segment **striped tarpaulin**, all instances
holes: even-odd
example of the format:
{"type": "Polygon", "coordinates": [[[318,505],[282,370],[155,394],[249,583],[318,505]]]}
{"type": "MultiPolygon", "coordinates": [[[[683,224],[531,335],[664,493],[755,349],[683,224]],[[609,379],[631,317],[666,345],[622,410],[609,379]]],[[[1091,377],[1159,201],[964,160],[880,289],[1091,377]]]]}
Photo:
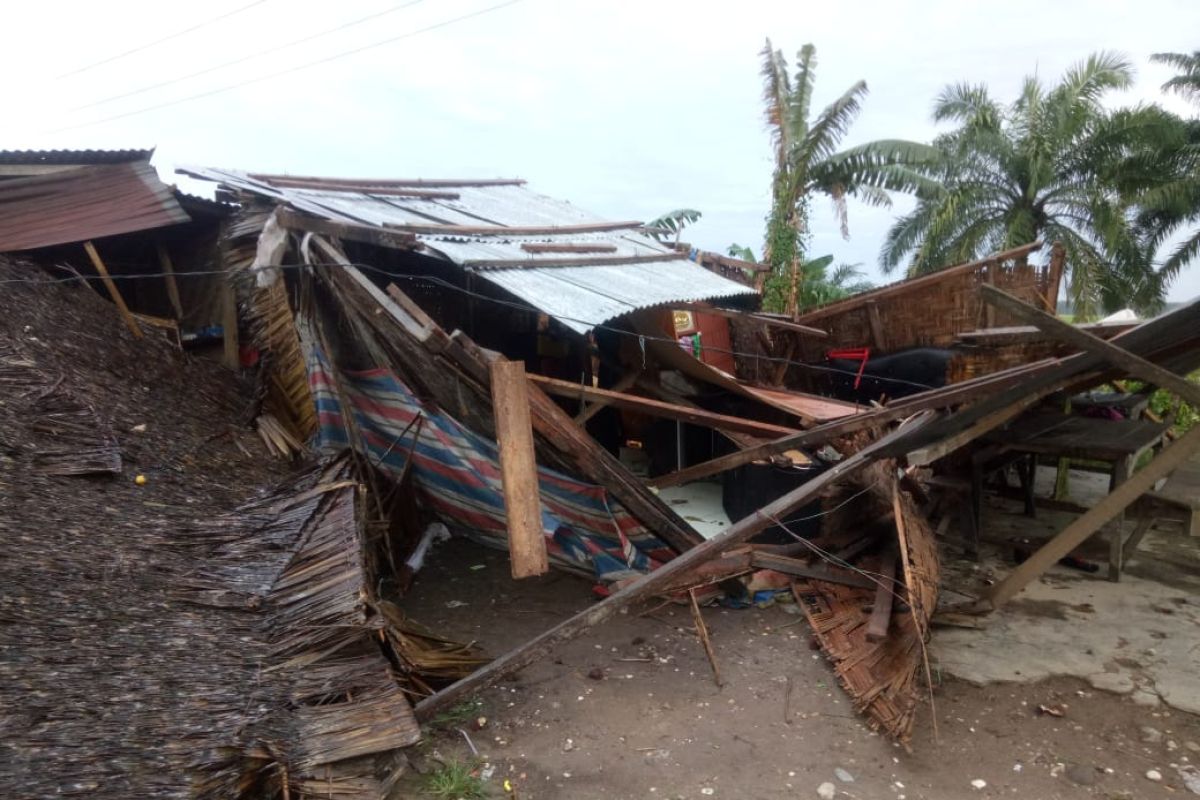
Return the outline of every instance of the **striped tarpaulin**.
{"type": "MultiPolygon", "coordinates": [[[[353,409],[360,438],[357,448],[382,470],[398,477],[411,449],[413,478],[423,500],[447,522],[491,544],[506,548],[505,512],[496,442],[475,434],[440,409],[424,406],[392,372],[383,368],[364,371],[339,371],[341,389],[353,409]],[[419,416],[423,417],[416,447],[412,450],[417,424],[403,432],[419,416]]],[[[674,554],[607,495],[603,487],[588,484],[541,466],[538,470],[543,523],[550,559],[561,566],[586,571],[604,581],[612,581],[650,570],[674,554]]],[[[315,350],[309,361],[309,379],[318,410],[318,444],[322,450],[337,451],[350,445],[337,393],[330,379],[328,363],[315,350]]]]}

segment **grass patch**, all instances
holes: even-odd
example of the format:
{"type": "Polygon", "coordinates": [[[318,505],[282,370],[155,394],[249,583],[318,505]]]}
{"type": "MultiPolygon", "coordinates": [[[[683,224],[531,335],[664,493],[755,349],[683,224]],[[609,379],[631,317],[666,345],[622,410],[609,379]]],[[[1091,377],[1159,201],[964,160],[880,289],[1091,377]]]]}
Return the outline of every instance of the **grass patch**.
{"type": "Polygon", "coordinates": [[[462,702],[436,715],[429,721],[428,726],[433,729],[444,730],[456,728],[472,722],[480,715],[483,709],[483,702],[476,697],[462,702]]]}
{"type": "Polygon", "coordinates": [[[475,767],[468,763],[455,760],[451,760],[442,764],[426,776],[424,790],[431,796],[448,800],[478,800],[486,797],[485,787],[482,781],[475,773],[475,767]]]}

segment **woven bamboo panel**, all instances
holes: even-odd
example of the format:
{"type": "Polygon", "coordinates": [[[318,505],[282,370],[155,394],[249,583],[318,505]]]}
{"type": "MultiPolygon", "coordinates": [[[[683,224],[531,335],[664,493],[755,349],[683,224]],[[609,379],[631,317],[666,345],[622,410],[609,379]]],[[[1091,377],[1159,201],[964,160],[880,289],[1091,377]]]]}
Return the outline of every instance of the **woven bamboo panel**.
{"type": "MultiPolygon", "coordinates": [[[[911,607],[911,611],[894,611],[888,636],[880,642],[870,642],[865,638],[876,591],[819,581],[796,585],[795,591],[824,654],[832,661],[839,681],[857,711],[865,715],[868,725],[907,747],[921,702],[929,620],[936,606],[940,570],[933,531],[907,495],[898,494],[904,530],[902,556],[904,569],[897,571],[896,595],[911,607]]],[[[878,518],[892,509],[891,461],[868,467],[858,486],[868,518],[878,518]]],[[[878,572],[878,560],[872,556],[861,565],[870,571],[878,572]]]]}

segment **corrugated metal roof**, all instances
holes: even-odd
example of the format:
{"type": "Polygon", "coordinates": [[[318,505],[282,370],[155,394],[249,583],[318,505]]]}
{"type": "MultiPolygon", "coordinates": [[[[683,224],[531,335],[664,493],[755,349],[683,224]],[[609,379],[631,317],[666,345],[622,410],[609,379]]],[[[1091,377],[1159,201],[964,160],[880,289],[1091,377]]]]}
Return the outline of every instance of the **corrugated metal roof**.
{"type": "Polygon", "coordinates": [[[91,149],[75,150],[60,149],[56,150],[10,150],[0,151],[0,164],[7,165],[92,165],[126,163],[150,160],[154,153],[153,149],[135,149],[103,150],[91,149]]]}
{"type": "Polygon", "coordinates": [[[718,276],[681,256],[672,259],[673,249],[642,233],[635,224],[604,232],[570,230],[571,226],[599,225],[607,222],[571,204],[531,191],[519,181],[322,179],[309,177],[252,175],[228,170],[189,167],[178,170],[184,174],[275,199],[302,211],[330,220],[389,228],[423,226],[416,236],[425,247],[519,297],[580,333],[634,310],[667,304],[754,294],[754,289],[718,276]],[[605,245],[604,254],[528,253],[521,245],[535,243],[605,245]],[[483,229],[479,234],[435,230],[442,225],[483,229]],[[406,197],[404,187],[445,189],[406,197]],[[639,258],[660,259],[649,263],[595,263],[639,258]],[[548,229],[534,236],[517,229],[548,229]]]}
{"type": "Polygon", "coordinates": [[[55,173],[0,182],[0,252],[25,250],[156,228],[189,221],[189,217],[177,201],[171,189],[160,181],[154,168],[143,162],[90,166],[55,173]]]}

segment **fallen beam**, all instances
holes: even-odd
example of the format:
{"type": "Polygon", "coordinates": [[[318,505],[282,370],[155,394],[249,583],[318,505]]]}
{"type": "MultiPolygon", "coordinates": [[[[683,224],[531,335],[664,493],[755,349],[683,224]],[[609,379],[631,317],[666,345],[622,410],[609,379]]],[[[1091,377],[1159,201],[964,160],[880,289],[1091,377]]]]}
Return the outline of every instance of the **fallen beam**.
{"type": "MultiPolygon", "coordinates": [[[[592,398],[580,412],[576,415],[575,420],[577,424],[582,425],[610,404],[610,401],[597,398],[592,398]]],[[[641,373],[637,370],[631,370],[623,375],[609,390],[614,392],[623,393],[637,383],[641,373]]]]}
{"type": "Polygon", "coordinates": [[[818,580],[861,588],[872,588],[876,585],[868,579],[849,570],[837,570],[811,565],[802,560],[778,554],[760,551],[754,551],[751,556],[751,565],[758,569],[768,569],[808,580],[818,580]]]}
{"type": "Polygon", "coordinates": [[[616,407],[647,414],[708,427],[767,438],[798,433],[797,429],[707,411],[702,409],[674,404],[630,394],[597,388],[534,374],[529,374],[528,380],[550,394],[580,400],[599,400],[616,407]]]}
{"type": "MultiPolygon", "coordinates": [[[[895,432],[865,448],[753,514],[747,516],[716,536],[700,544],[618,591],[599,603],[578,613],[538,636],[500,657],[476,672],[418,703],[415,709],[419,719],[425,719],[542,658],[556,646],[573,639],[634,603],[655,596],[681,576],[746,540],[817,496],[827,488],[867,467],[875,458],[880,446],[899,433],[895,432]]],[[[923,424],[926,420],[913,420],[910,426],[923,424]]]]}
{"type": "Polygon", "coordinates": [[[866,639],[871,642],[880,642],[887,638],[894,605],[893,601],[896,594],[895,578],[898,555],[896,548],[892,544],[881,555],[881,561],[872,612],[867,625],[866,639]]]}
{"type": "Polygon", "coordinates": [[[112,279],[103,261],[94,245],[90,240],[84,243],[85,250],[106,288],[111,298],[117,307],[124,322],[134,337],[139,339],[143,337],[143,333],[126,304],[121,294],[112,279]]]}
{"type": "Polygon", "coordinates": [[[1200,387],[1183,377],[1090,333],[1036,308],[1003,291],[991,286],[982,286],[983,298],[989,303],[1035,326],[1047,334],[1098,357],[1155,386],[1169,390],[1194,406],[1200,407],[1200,387]]]}
{"type": "Polygon", "coordinates": [[[1062,531],[1016,568],[971,609],[978,613],[993,611],[1006,603],[1026,586],[1085,541],[1105,524],[1119,514],[1144,493],[1150,490],[1157,481],[1181,465],[1200,448],[1200,426],[1197,426],[1164,450],[1145,467],[1129,478],[1087,512],[1073,521],[1062,531]]]}
{"type": "Polygon", "coordinates": [[[537,469],[524,366],[520,361],[495,360],[490,366],[492,397],[502,482],[512,578],[518,579],[544,574],[549,570],[547,547],[543,529],[537,469]]]}

